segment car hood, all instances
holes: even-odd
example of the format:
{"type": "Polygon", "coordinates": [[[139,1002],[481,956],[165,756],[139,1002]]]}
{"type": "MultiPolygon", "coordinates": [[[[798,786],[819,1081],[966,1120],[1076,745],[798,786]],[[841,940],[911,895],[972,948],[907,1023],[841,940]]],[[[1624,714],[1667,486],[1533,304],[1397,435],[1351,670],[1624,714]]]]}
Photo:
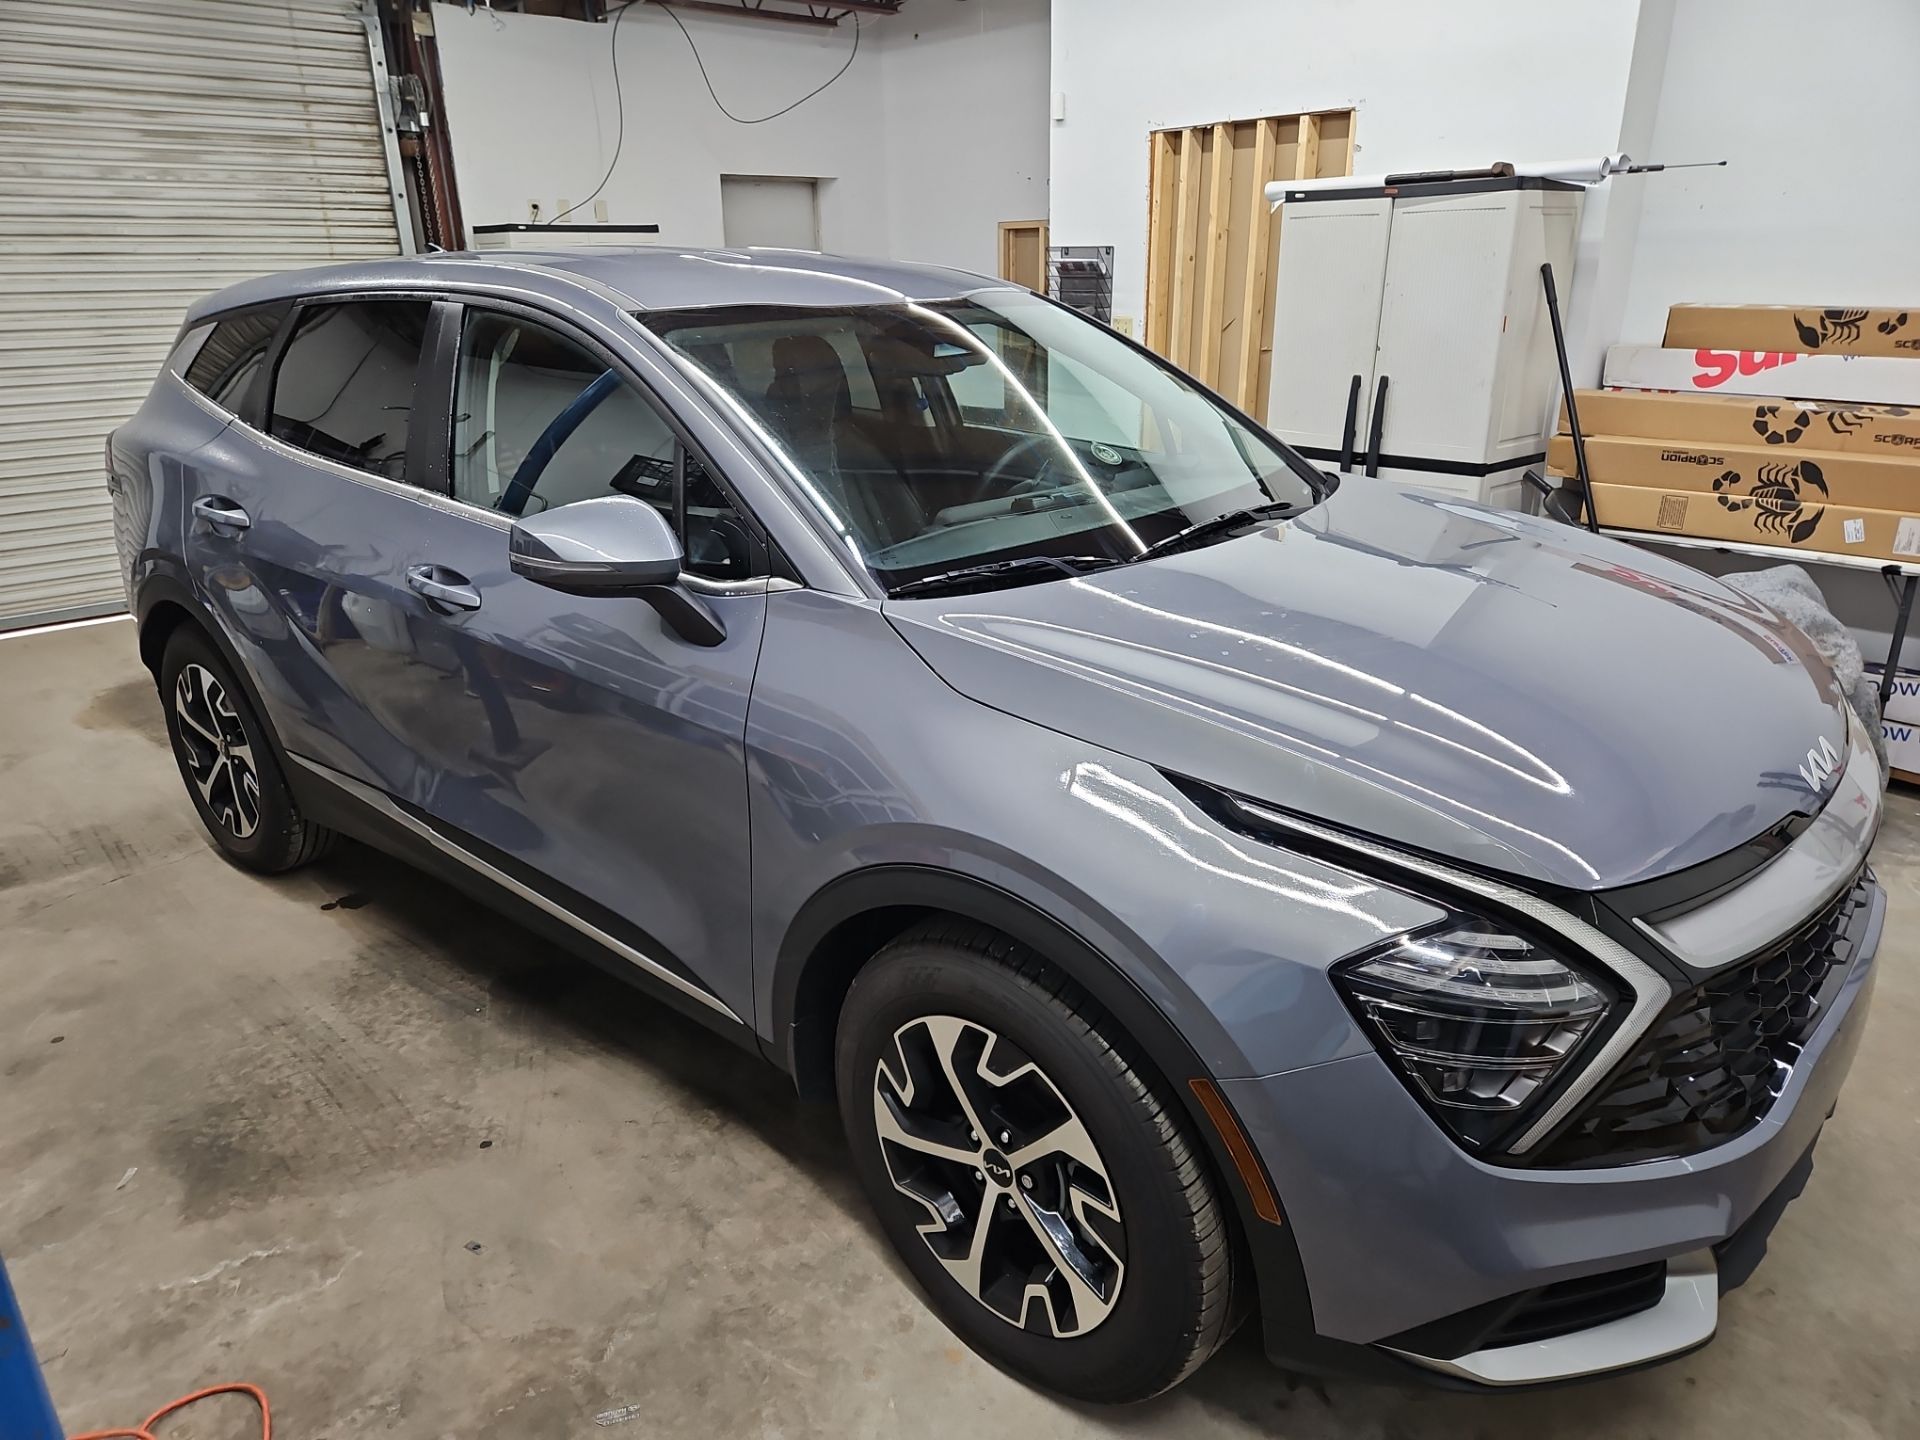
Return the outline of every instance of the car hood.
{"type": "Polygon", "coordinates": [[[886,603],[887,617],[928,664],[956,690],[987,705],[1183,775],[1332,824],[1485,868],[1587,891],[1646,880],[1716,856],[1819,804],[1838,778],[1820,743],[1845,756],[1848,732],[1838,683],[1801,632],[1759,604],[1693,569],[1568,526],[1357,478],[1299,518],[1184,554],[1018,589],[886,603]]]}

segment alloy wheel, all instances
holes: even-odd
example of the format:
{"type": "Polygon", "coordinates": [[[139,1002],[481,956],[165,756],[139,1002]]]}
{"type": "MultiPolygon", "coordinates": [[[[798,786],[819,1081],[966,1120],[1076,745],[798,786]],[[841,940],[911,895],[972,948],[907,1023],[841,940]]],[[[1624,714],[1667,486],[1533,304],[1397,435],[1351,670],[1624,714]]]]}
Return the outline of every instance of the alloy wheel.
{"type": "Polygon", "coordinates": [[[175,685],[174,708],[187,771],[208,811],[237,839],[247,839],[259,828],[261,807],[259,778],[250,741],[223,683],[208,668],[190,663],[180,670],[175,685]]]}
{"type": "Polygon", "coordinates": [[[1125,1232],[1107,1168],[1086,1127],[1051,1079],[1009,1041],[976,1022],[938,1014],[917,1018],[894,1031],[894,1054],[876,1064],[873,1099],[875,1125],[892,1185],[916,1207],[916,1231],[945,1270],[977,1301],[1008,1323],[1036,1335],[1065,1338],[1087,1334],[1112,1313],[1125,1275],[1125,1232]]]}

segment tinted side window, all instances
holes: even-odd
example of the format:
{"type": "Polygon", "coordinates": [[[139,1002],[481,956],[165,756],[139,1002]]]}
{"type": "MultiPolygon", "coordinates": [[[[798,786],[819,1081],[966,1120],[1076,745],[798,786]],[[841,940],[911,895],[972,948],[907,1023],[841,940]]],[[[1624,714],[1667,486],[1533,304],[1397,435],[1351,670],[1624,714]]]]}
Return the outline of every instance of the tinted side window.
{"type": "Polygon", "coordinates": [[[229,411],[238,411],[278,329],[281,316],[278,311],[256,311],[223,319],[216,323],[181,377],[192,387],[229,411]]]}
{"type": "MultiPolygon", "coordinates": [[[[675,524],[681,453],[677,438],[653,404],[586,348],[539,325],[500,314],[470,312],[463,329],[456,381],[451,455],[453,495],[467,504],[519,516],[614,492],[646,500],[675,524]]],[[[688,571],[714,578],[747,578],[757,573],[749,530],[715,481],[691,455],[686,461],[685,526],[680,532],[688,571]]]]}
{"type": "Polygon", "coordinates": [[[308,306],[296,313],[296,329],[281,360],[274,384],[270,428],[274,436],[329,460],[393,480],[406,479],[406,453],[416,374],[430,306],[426,301],[374,301],[308,306]]]}

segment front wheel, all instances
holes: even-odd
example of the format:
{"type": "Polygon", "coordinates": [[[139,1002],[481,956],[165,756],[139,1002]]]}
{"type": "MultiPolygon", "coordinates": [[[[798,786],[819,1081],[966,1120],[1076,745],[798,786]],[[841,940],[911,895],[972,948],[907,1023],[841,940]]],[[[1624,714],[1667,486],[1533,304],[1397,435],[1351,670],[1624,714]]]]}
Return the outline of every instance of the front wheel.
{"type": "Polygon", "coordinates": [[[948,1325],[988,1360],[1046,1389],[1101,1404],[1144,1399],[1179,1382],[1213,1352],[1233,1328],[1234,1250],[1229,1218],[1200,1153],[1163,1085],[1108,1018],[1034,954],[995,934],[954,922],[934,922],[893,941],[855,980],[839,1019],[836,1064],[840,1105],[857,1171],[888,1237],[948,1325]]]}

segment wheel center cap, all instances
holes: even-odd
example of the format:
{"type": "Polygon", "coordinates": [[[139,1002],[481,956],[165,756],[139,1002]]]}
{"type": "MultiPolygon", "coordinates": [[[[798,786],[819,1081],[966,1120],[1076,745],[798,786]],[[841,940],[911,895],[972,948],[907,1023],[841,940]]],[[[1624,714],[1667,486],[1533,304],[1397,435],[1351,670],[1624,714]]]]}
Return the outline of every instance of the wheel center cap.
{"type": "Polygon", "coordinates": [[[997,1149],[988,1149],[982,1156],[981,1164],[983,1172],[993,1184],[1002,1188],[1009,1188],[1013,1184],[1014,1172],[1006,1157],[997,1149]]]}

